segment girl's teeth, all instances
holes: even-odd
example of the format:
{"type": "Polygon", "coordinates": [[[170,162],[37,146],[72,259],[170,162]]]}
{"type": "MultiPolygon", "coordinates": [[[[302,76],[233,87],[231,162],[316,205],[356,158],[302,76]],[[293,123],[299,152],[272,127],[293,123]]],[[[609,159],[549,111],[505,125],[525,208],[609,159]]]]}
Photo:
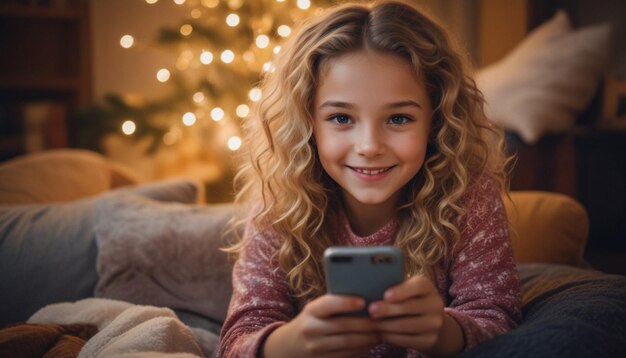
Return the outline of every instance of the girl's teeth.
{"type": "Polygon", "coordinates": [[[357,169],[355,168],[356,171],[363,174],[370,175],[376,175],[386,171],[388,170],[386,169],[371,170],[357,169]]]}

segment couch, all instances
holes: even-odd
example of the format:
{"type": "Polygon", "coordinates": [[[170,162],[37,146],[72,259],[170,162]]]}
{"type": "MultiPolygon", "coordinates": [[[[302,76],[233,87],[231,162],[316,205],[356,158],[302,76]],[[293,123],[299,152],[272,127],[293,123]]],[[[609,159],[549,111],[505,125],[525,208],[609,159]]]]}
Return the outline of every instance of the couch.
{"type": "MultiPolygon", "coordinates": [[[[202,186],[191,180],[182,178],[146,183],[132,170],[113,163],[97,153],[81,150],[64,149],[32,154],[0,164],[0,356],[41,356],[52,349],[69,352],[68,356],[191,357],[214,355],[221,325],[224,321],[231,292],[231,263],[226,254],[219,250],[232,236],[228,223],[235,213],[231,204],[204,204],[202,186]]],[[[573,199],[560,194],[541,192],[513,192],[504,199],[511,224],[512,241],[522,285],[524,321],[519,328],[464,353],[462,357],[626,357],[626,277],[598,272],[586,265],[583,256],[589,223],[584,208],[573,199]]]]}

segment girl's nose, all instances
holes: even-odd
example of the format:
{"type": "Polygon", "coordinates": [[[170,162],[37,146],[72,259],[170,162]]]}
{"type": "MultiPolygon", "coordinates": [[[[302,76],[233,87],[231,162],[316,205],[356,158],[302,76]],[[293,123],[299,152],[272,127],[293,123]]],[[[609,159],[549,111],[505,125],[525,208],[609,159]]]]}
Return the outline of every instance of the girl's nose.
{"type": "Polygon", "coordinates": [[[355,150],[357,154],[368,157],[376,156],[384,153],[386,146],[383,136],[379,128],[377,128],[370,126],[365,126],[358,132],[355,144],[355,150]]]}

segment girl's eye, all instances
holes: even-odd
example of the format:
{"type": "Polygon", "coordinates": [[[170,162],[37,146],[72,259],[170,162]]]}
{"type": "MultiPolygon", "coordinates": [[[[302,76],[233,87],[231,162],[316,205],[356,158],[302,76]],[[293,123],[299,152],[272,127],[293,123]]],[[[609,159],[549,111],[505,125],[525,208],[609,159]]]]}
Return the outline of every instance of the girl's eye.
{"type": "Polygon", "coordinates": [[[411,121],[412,119],[404,115],[394,115],[389,119],[389,123],[395,125],[400,125],[405,124],[411,121]]]}
{"type": "Polygon", "coordinates": [[[350,124],[351,122],[351,120],[349,116],[341,114],[337,114],[330,117],[329,119],[334,122],[341,125],[350,124]]]}

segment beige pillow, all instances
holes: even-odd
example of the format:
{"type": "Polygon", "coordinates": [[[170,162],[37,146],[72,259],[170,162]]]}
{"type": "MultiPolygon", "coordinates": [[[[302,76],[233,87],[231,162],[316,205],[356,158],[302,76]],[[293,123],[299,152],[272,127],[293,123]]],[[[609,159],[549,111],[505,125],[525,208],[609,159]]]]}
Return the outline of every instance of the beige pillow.
{"type": "Polygon", "coordinates": [[[547,133],[556,133],[564,131],[573,125],[578,114],[584,110],[592,99],[610,57],[610,28],[608,24],[592,26],[574,30],[564,12],[559,11],[554,17],[529,34],[513,51],[500,61],[479,71],[476,76],[478,86],[484,95],[487,103],[485,110],[489,118],[506,129],[516,132],[526,143],[534,143],[547,133]]]}
{"type": "Polygon", "coordinates": [[[572,198],[562,194],[537,191],[513,191],[509,198],[503,198],[511,226],[511,237],[515,258],[518,263],[524,263],[535,262],[563,264],[577,266],[583,266],[583,256],[589,230],[589,220],[585,208],[578,202],[572,198]]]}
{"type": "Polygon", "coordinates": [[[0,165],[0,204],[28,204],[71,201],[81,198],[95,195],[116,187],[137,183],[142,179],[130,169],[119,164],[114,163],[98,153],[85,150],[71,149],[60,149],[40,152],[19,157],[6,162],[0,165]]]}

